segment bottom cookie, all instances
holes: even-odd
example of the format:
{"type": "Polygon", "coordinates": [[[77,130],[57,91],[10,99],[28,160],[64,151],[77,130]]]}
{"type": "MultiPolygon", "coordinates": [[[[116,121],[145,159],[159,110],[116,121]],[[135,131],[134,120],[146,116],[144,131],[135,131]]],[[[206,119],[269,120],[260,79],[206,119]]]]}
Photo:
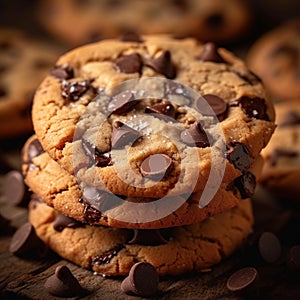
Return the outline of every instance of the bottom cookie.
{"type": "Polygon", "coordinates": [[[153,265],[160,275],[178,275],[186,272],[199,271],[211,267],[230,255],[236,250],[251,231],[253,220],[250,200],[243,200],[234,208],[197,224],[160,230],[132,230],[100,226],[94,226],[82,224],[76,221],[69,223],[70,219],[66,220],[52,208],[40,200],[32,200],[29,205],[29,221],[34,227],[38,236],[43,240],[45,244],[62,257],[82,267],[102,274],[114,276],[128,274],[130,269],[136,262],[145,261],[153,265]]]}

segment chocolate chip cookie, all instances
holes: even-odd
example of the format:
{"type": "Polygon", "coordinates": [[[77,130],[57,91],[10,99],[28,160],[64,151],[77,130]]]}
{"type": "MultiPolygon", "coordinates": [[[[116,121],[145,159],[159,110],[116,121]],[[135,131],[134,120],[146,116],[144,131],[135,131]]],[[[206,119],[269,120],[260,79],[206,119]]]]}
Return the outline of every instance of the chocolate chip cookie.
{"type": "Polygon", "coordinates": [[[43,151],[38,140],[33,136],[26,144],[24,148],[23,159],[24,160],[23,169],[25,181],[32,191],[40,197],[49,205],[53,207],[59,212],[67,216],[75,219],[83,223],[129,228],[163,228],[196,223],[234,207],[241,201],[240,199],[249,197],[253,194],[256,182],[254,177],[259,177],[262,166],[262,160],[258,159],[251,167],[250,171],[239,177],[229,184],[222,184],[209,202],[206,202],[205,192],[203,191],[190,195],[186,194],[170,197],[164,197],[160,199],[135,197],[126,197],[109,193],[91,186],[87,186],[80,188],[75,177],[60,167],[58,163],[51,159],[48,154],[43,151]],[[47,186],[44,182],[48,182],[47,186]]]}
{"type": "Polygon", "coordinates": [[[275,105],[278,126],[269,144],[262,152],[262,154],[266,161],[261,178],[262,185],[266,187],[275,194],[288,198],[299,200],[300,186],[299,188],[300,168],[300,103],[298,102],[292,103],[279,103],[275,105]]]}
{"type": "Polygon", "coordinates": [[[261,77],[266,87],[274,97],[275,99],[282,100],[292,100],[299,101],[300,95],[300,20],[295,20],[284,24],[261,37],[251,48],[248,57],[248,62],[249,66],[257,75],[261,77]]]}
{"type": "Polygon", "coordinates": [[[213,43],[201,44],[193,39],[178,40],[165,36],[142,36],[129,41],[107,40],[76,49],[62,56],[37,90],[33,107],[33,122],[37,137],[47,153],[71,174],[75,174],[82,185],[93,186],[101,190],[107,190],[115,194],[127,196],[160,198],[169,195],[176,195],[204,190],[208,186],[218,188],[219,184],[228,183],[245,174],[268,141],[274,129],[274,110],[258,78],[247,70],[243,62],[224,49],[218,49],[213,43]]]}
{"type": "Polygon", "coordinates": [[[152,34],[167,33],[182,37],[193,36],[202,40],[208,40],[220,42],[227,42],[235,39],[244,34],[251,22],[251,13],[245,1],[237,0],[229,0],[225,2],[221,0],[168,0],[158,1],[146,0],[142,1],[138,0],[106,0],[102,1],[94,0],[87,1],[69,0],[60,1],[58,0],[42,0],[38,13],[41,24],[51,33],[62,40],[72,45],[77,45],[105,38],[113,38],[125,32],[139,31],[144,34],[152,34]]]}
{"type": "Polygon", "coordinates": [[[145,261],[153,265],[160,275],[178,275],[186,272],[203,270],[211,267],[230,255],[240,246],[251,231],[253,220],[250,200],[240,201],[238,206],[223,213],[197,224],[169,229],[153,230],[132,230],[98,226],[85,225],[61,215],[40,200],[30,201],[29,212],[29,220],[34,227],[38,236],[44,243],[61,256],[83,267],[105,275],[127,275],[130,269],[136,262],[145,261]]]}
{"type": "Polygon", "coordinates": [[[5,28],[0,29],[0,72],[1,76],[0,83],[0,138],[15,136],[24,133],[32,132],[31,109],[34,92],[37,87],[49,71],[59,53],[59,51],[43,44],[43,43],[31,40],[21,32],[16,30],[5,28]]]}

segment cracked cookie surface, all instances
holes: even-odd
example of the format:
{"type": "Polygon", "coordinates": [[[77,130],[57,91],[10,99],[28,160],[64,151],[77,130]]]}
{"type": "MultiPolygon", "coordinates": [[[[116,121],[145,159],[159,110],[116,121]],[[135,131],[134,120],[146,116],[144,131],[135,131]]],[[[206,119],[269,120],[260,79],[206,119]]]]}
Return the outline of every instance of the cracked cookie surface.
{"type": "MultiPolygon", "coordinates": [[[[242,245],[243,241],[251,231],[253,220],[250,200],[241,201],[238,206],[223,213],[197,224],[175,228],[155,234],[160,236],[159,244],[149,245],[134,236],[131,230],[99,226],[81,225],[69,220],[60,226],[56,226],[61,218],[55,210],[39,200],[31,200],[29,207],[29,221],[34,227],[38,236],[54,251],[64,258],[81,266],[101,274],[116,276],[121,275],[127,275],[133,264],[140,261],[146,261],[154,266],[160,275],[178,275],[186,272],[199,271],[206,269],[218,263],[224,258],[232,254],[238,247],[242,245]]],[[[152,235],[150,242],[154,240],[152,235]]]]}
{"type": "Polygon", "coordinates": [[[165,36],[144,36],[135,41],[107,40],[76,49],[62,56],[57,62],[50,75],[46,77],[36,92],[33,108],[33,123],[38,138],[47,153],[71,174],[77,173],[89,185],[108,190],[116,194],[127,196],[159,198],[171,193],[176,194],[203,190],[212,171],[217,171],[214,175],[218,180],[218,170],[225,170],[220,176],[221,183],[229,183],[246,171],[268,141],[274,129],[274,109],[260,82],[245,66],[242,61],[224,49],[217,49],[214,44],[208,43],[203,45],[192,39],[178,40],[165,36]],[[147,98],[148,108],[142,111],[145,117],[152,118],[151,124],[160,124],[159,130],[150,132],[151,126],[144,128],[149,139],[139,139],[128,151],[128,156],[118,158],[119,149],[129,149],[126,144],[133,137],[138,138],[140,126],[128,123],[134,116],[133,111],[139,111],[139,103],[132,98],[133,90],[129,95],[118,94],[118,86],[128,80],[146,80],[154,77],[175,79],[174,85],[159,84],[152,89],[155,93],[151,101],[147,98]],[[189,97],[182,90],[183,85],[192,88],[210,103],[218,102],[216,107],[219,127],[224,137],[224,142],[220,139],[215,139],[208,145],[203,140],[203,136],[208,137],[209,129],[203,135],[203,122],[209,118],[208,113],[197,106],[195,101],[187,103],[189,97]],[[171,171],[159,181],[149,177],[141,176],[140,167],[144,159],[153,154],[163,154],[172,159],[171,171]],[[248,164],[242,168],[227,156],[229,150],[241,145],[246,149],[248,164]],[[97,114],[97,101],[95,97],[100,94],[106,100],[109,122],[103,122],[101,114],[97,114]],[[164,142],[160,130],[168,133],[174,131],[169,129],[177,129],[175,141],[180,140],[179,155],[174,141],[164,142]],[[109,160],[112,147],[118,148],[114,151],[120,172],[113,161],[109,160]],[[168,98],[174,109],[165,109],[161,107],[168,98]],[[76,139],[77,128],[82,134],[81,138],[76,139]],[[102,125],[98,129],[91,124],[98,122],[102,125]],[[197,111],[197,118],[188,112],[197,111]],[[90,159],[97,164],[90,168],[90,159]],[[81,159],[74,164],[74,156],[81,159]],[[82,119],[89,110],[92,112],[82,119]],[[85,172],[79,172],[83,166],[85,172]],[[152,116],[154,112],[159,118],[152,116]],[[146,181],[148,186],[142,185],[146,181]]]}

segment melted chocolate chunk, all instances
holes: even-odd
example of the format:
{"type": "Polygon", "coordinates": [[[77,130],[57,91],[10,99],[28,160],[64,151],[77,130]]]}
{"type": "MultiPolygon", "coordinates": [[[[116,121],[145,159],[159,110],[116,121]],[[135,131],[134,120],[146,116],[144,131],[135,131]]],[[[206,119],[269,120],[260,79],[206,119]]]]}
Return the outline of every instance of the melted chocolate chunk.
{"type": "Polygon", "coordinates": [[[100,153],[96,147],[95,154],[95,158],[96,166],[99,167],[103,167],[112,166],[113,164],[111,158],[111,154],[107,152],[103,153],[105,152],[100,153]]]}
{"type": "Polygon", "coordinates": [[[281,157],[294,158],[298,156],[300,154],[296,151],[291,150],[287,149],[283,149],[277,148],[272,152],[272,154],[270,158],[270,165],[272,166],[276,166],[279,158],[281,157]]]}
{"type": "Polygon", "coordinates": [[[60,232],[64,230],[66,228],[76,228],[81,227],[84,225],[72,218],[70,218],[62,214],[58,214],[55,219],[53,223],[53,227],[56,231],[60,232]]]}
{"type": "Polygon", "coordinates": [[[102,213],[96,209],[94,208],[87,202],[82,198],[78,200],[80,201],[79,202],[84,205],[84,215],[85,221],[89,224],[91,224],[97,222],[101,219],[102,213]]]}
{"type": "Polygon", "coordinates": [[[285,126],[300,125],[300,114],[295,113],[297,112],[290,111],[284,116],[282,120],[279,124],[278,126],[282,127],[285,126]]]}
{"type": "Polygon", "coordinates": [[[121,41],[126,42],[135,42],[140,43],[144,41],[142,40],[140,35],[136,32],[132,31],[129,31],[124,33],[119,37],[120,42],[121,41]]]}
{"type": "Polygon", "coordinates": [[[204,45],[204,49],[199,59],[202,61],[207,62],[207,61],[211,62],[220,63],[226,63],[219,53],[218,54],[218,49],[215,43],[209,42],[204,45]]]}
{"type": "Polygon", "coordinates": [[[249,150],[248,149],[244,144],[237,142],[233,143],[232,143],[228,150],[225,154],[225,156],[235,167],[237,169],[243,172],[247,171],[250,167],[252,163],[252,161],[249,150]]]}
{"type": "Polygon", "coordinates": [[[267,121],[269,121],[269,118],[267,114],[267,107],[264,99],[256,97],[254,98],[250,98],[247,96],[242,96],[242,97],[230,104],[230,106],[240,106],[245,114],[249,117],[252,118],[259,119],[267,121]]]}
{"type": "Polygon", "coordinates": [[[187,144],[188,146],[204,148],[209,146],[210,144],[206,133],[202,127],[202,126],[201,122],[194,122],[190,127],[190,128],[182,132],[181,131],[181,136],[180,136],[183,143],[187,144]]]}
{"type": "Polygon", "coordinates": [[[239,270],[232,274],[227,281],[227,287],[230,291],[235,292],[239,291],[244,290],[250,286],[257,280],[258,276],[258,272],[255,268],[251,267],[246,267],[244,268],[239,270]]]}
{"type": "Polygon", "coordinates": [[[102,265],[110,263],[110,262],[113,258],[113,257],[117,256],[120,251],[125,247],[121,245],[120,245],[118,246],[117,246],[112,249],[107,251],[100,255],[98,255],[92,258],[92,260],[91,264],[94,265],[102,265]]]}
{"type": "Polygon", "coordinates": [[[164,154],[154,154],[149,156],[141,163],[140,170],[142,175],[146,177],[149,177],[154,180],[158,180],[168,175],[172,166],[172,159],[168,156],[164,154]]]}
{"type": "Polygon", "coordinates": [[[178,83],[174,81],[167,81],[165,85],[165,94],[168,95],[173,95],[175,94],[180,95],[184,94],[185,88],[184,86],[179,83],[178,83]]]}
{"type": "Polygon", "coordinates": [[[118,71],[124,73],[136,73],[136,72],[140,73],[143,65],[141,57],[138,53],[132,53],[134,54],[125,55],[118,58],[115,62],[115,66],[118,71]]]}
{"type": "Polygon", "coordinates": [[[62,64],[64,65],[57,65],[51,70],[50,74],[55,77],[62,80],[64,79],[65,80],[70,79],[74,77],[74,71],[72,67],[66,64],[62,64]]]}
{"type": "MultiPolygon", "coordinates": [[[[215,95],[209,94],[207,94],[202,96],[213,111],[220,121],[224,120],[227,110],[227,103],[221,98],[215,95]]],[[[208,110],[206,105],[203,105],[203,101],[199,98],[195,100],[194,105],[195,109],[204,115],[212,115],[212,113],[209,109],[208,110]]]]}
{"type": "Polygon", "coordinates": [[[85,94],[91,87],[91,84],[89,80],[79,81],[75,82],[63,80],[61,85],[62,93],[63,98],[67,99],[69,101],[75,101],[79,100],[81,96],[85,94]]]}
{"type": "Polygon", "coordinates": [[[242,79],[248,83],[252,85],[255,85],[262,82],[262,80],[254,73],[250,71],[244,71],[238,70],[231,68],[231,71],[237,75],[242,79]]]}
{"type": "Polygon", "coordinates": [[[160,229],[134,229],[134,234],[132,238],[128,243],[129,244],[149,245],[153,246],[156,245],[166,244],[168,242],[163,236],[160,229]]]}
{"type": "Polygon", "coordinates": [[[170,117],[174,119],[176,114],[176,111],[174,107],[170,102],[166,100],[162,100],[162,101],[150,107],[151,106],[147,106],[145,110],[145,113],[151,113],[156,114],[153,116],[155,116],[162,119],[166,121],[170,121],[170,117]],[[167,116],[167,118],[164,117],[167,116]]]}
{"type": "Polygon", "coordinates": [[[166,50],[168,51],[163,51],[161,55],[155,59],[149,60],[145,63],[146,65],[154,70],[159,73],[163,75],[167,78],[171,79],[175,78],[176,74],[176,70],[171,60],[171,55],[170,51],[166,50]]]}
{"type": "Polygon", "coordinates": [[[111,143],[112,148],[121,148],[125,146],[126,145],[131,144],[134,142],[141,136],[139,132],[119,121],[116,121],[113,125],[113,127],[111,143]]]}
{"type": "Polygon", "coordinates": [[[37,157],[38,156],[43,153],[44,153],[44,149],[43,149],[41,144],[38,139],[35,139],[31,141],[32,142],[28,145],[27,154],[27,155],[25,163],[31,163],[33,158],[37,157]]]}
{"type": "Polygon", "coordinates": [[[146,262],[139,262],[134,265],[130,270],[129,275],[122,281],[121,288],[126,294],[138,295],[143,297],[147,297],[152,296],[156,294],[158,289],[159,277],[157,272],[155,268],[150,264],[146,262]]]}
{"type": "Polygon", "coordinates": [[[255,175],[250,172],[247,172],[242,175],[234,180],[234,184],[238,189],[241,195],[242,199],[245,199],[253,196],[255,190],[256,184],[256,180],[255,175]]]}
{"type": "Polygon", "coordinates": [[[127,90],[125,91],[120,93],[114,96],[108,105],[107,109],[108,111],[109,112],[115,114],[123,114],[127,112],[135,106],[138,102],[138,101],[134,99],[134,96],[131,91],[127,90]]]}
{"type": "Polygon", "coordinates": [[[87,292],[81,287],[81,286],[78,281],[71,272],[69,268],[64,265],[63,265],[56,267],[55,274],[49,277],[46,281],[44,285],[47,292],[52,295],[60,297],[77,297],[81,296],[87,292]]]}

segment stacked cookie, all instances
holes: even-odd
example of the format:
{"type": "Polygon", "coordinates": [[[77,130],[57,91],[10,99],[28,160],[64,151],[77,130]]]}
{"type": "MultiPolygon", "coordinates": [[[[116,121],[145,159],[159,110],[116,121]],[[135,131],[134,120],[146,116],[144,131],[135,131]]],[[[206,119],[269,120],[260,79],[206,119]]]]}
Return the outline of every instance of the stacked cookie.
{"type": "Polygon", "coordinates": [[[106,40],[78,48],[62,56],[37,90],[35,96],[32,115],[36,135],[28,140],[23,150],[23,170],[25,181],[35,195],[30,204],[29,219],[41,239],[61,256],[86,268],[108,275],[126,275],[135,262],[146,261],[152,264],[161,275],[175,274],[208,268],[233,252],[250,232],[253,221],[250,202],[246,199],[252,196],[262,166],[261,151],[267,144],[274,130],[274,111],[258,78],[246,68],[243,62],[224,49],[218,49],[213,43],[201,44],[193,39],[176,40],[168,36],[140,36],[131,34],[116,40],[106,40]]]}

